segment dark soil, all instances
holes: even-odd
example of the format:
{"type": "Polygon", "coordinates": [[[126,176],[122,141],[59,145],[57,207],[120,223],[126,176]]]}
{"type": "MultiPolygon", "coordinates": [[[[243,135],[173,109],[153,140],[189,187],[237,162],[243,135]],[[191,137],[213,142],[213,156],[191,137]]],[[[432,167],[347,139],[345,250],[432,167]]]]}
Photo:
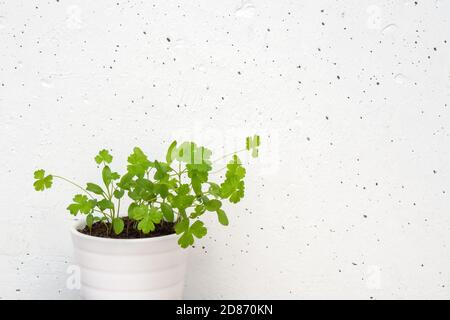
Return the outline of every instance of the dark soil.
{"type": "Polygon", "coordinates": [[[77,231],[84,234],[96,237],[106,238],[123,239],[130,239],[147,238],[163,236],[168,235],[175,233],[174,228],[175,224],[170,222],[163,222],[159,224],[155,225],[155,230],[147,234],[144,234],[136,229],[136,222],[124,216],[123,220],[125,225],[123,232],[121,234],[117,235],[112,231],[109,222],[106,226],[103,222],[97,222],[93,224],[90,230],[87,226],[77,231]],[[111,230],[111,232],[107,231],[111,230]]]}

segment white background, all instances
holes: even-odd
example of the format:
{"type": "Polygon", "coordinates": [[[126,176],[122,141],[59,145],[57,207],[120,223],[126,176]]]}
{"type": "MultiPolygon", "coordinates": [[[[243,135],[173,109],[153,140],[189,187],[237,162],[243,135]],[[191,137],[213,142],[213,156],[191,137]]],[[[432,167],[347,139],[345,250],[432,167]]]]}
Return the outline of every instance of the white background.
{"type": "Polygon", "coordinates": [[[232,224],[227,228],[219,226],[214,216],[207,220],[209,234],[192,250],[185,293],[185,298],[450,298],[450,160],[449,126],[450,58],[450,2],[434,0],[362,1],[166,1],[7,1],[0,1],[0,298],[75,298],[78,292],[66,289],[67,269],[73,262],[68,228],[74,220],[65,209],[76,190],[58,181],[47,193],[34,193],[32,172],[40,167],[83,183],[101,181],[93,157],[102,148],[112,149],[115,169],[123,169],[133,146],[140,146],[152,157],[162,157],[172,139],[192,138],[211,147],[217,156],[233,149],[249,133],[259,132],[263,143],[262,157],[257,161],[249,160],[246,197],[239,205],[226,207],[232,224]]]}

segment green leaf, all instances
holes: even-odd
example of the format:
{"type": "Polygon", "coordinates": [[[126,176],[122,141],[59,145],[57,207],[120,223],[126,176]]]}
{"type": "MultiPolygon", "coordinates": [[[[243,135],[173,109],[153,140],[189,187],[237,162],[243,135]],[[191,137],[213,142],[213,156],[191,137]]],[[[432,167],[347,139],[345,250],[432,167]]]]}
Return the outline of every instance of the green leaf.
{"type": "Polygon", "coordinates": [[[86,225],[87,225],[89,229],[91,229],[94,222],[94,216],[92,214],[88,214],[86,218],[86,225]]]}
{"type": "Polygon", "coordinates": [[[191,232],[186,232],[179,238],[178,243],[182,248],[186,248],[190,246],[194,243],[194,238],[191,232]]]}
{"type": "Polygon", "coordinates": [[[244,195],[244,179],[246,172],[245,168],[241,164],[238,157],[234,155],[233,159],[227,166],[227,170],[226,177],[225,181],[221,185],[220,196],[225,199],[229,198],[230,202],[235,203],[239,202],[244,195]]]}
{"type": "Polygon", "coordinates": [[[134,209],[135,208],[139,206],[137,204],[133,202],[133,203],[130,204],[128,208],[128,215],[131,219],[131,213],[134,209]]]}
{"type": "Polygon", "coordinates": [[[133,187],[134,183],[133,179],[134,175],[130,173],[125,173],[127,174],[123,175],[117,186],[121,188],[121,189],[128,190],[133,187]]]}
{"type": "Polygon", "coordinates": [[[191,195],[178,195],[174,197],[173,198],[171,203],[174,208],[177,208],[181,210],[184,210],[191,206],[193,202],[195,199],[195,197],[191,195]]]}
{"type": "Polygon", "coordinates": [[[138,224],[138,230],[142,231],[145,234],[155,230],[155,224],[157,224],[161,222],[162,216],[162,212],[155,208],[150,208],[147,212],[147,213],[144,217],[138,224]]]}
{"type": "Polygon", "coordinates": [[[192,166],[195,166],[193,165],[187,165],[188,171],[188,175],[191,179],[191,184],[194,191],[196,195],[201,195],[202,193],[202,183],[203,183],[207,182],[208,178],[208,174],[207,172],[203,172],[196,169],[192,169],[192,166]]]}
{"type": "Polygon", "coordinates": [[[37,170],[34,173],[34,178],[37,179],[43,179],[45,176],[45,170],[41,169],[37,170]]]}
{"type": "Polygon", "coordinates": [[[70,204],[67,208],[72,215],[76,216],[78,214],[79,210],[79,205],[77,204],[70,204]]]}
{"type": "Polygon", "coordinates": [[[210,185],[208,192],[212,195],[218,197],[220,196],[220,186],[218,184],[214,183],[209,183],[210,185]]]}
{"type": "Polygon", "coordinates": [[[124,196],[124,192],[126,192],[122,189],[116,189],[113,194],[116,199],[120,199],[124,196]]]}
{"type": "Polygon", "coordinates": [[[217,213],[219,222],[220,223],[225,226],[227,226],[229,223],[226,213],[221,209],[220,209],[216,211],[218,212],[217,213]]]}
{"type": "Polygon", "coordinates": [[[155,230],[155,225],[160,223],[163,215],[161,211],[156,208],[151,208],[144,204],[140,205],[130,205],[128,214],[130,218],[134,220],[139,221],[137,228],[145,234],[155,230]]]}
{"type": "Polygon", "coordinates": [[[120,218],[114,218],[113,221],[113,229],[116,235],[120,234],[123,231],[124,227],[124,223],[122,219],[120,218]]]}
{"type": "Polygon", "coordinates": [[[176,178],[172,178],[172,179],[165,181],[164,182],[169,188],[170,189],[175,190],[178,186],[178,180],[176,178]]]}
{"type": "Polygon", "coordinates": [[[160,183],[156,183],[158,184],[154,184],[154,192],[160,195],[163,199],[167,197],[169,193],[169,189],[168,185],[160,183]]]}
{"type": "Polygon", "coordinates": [[[190,217],[192,218],[196,218],[202,215],[206,210],[205,206],[200,204],[196,206],[194,211],[195,212],[191,213],[190,217]]]}
{"type": "Polygon", "coordinates": [[[110,185],[111,181],[116,180],[120,178],[120,175],[116,172],[112,172],[109,166],[105,166],[102,171],[102,178],[105,185],[107,187],[110,185]]]}
{"type": "Polygon", "coordinates": [[[102,188],[96,184],[92,183],[87,183],[86,191],[87,190],[99,195],[102,195],[104,192],[102,188]]]}
{"type": "Polygon", "coordinates": [[[155,227],[154,223],[151,221],[150,217],[146,216],[138,223],[138,230],[142,231],[144,234],[148,234],[149,232],[154,231],[155,227]]]}
{"type": "Polygon", "coordinates": [[[147,157],[140,148],[136,147],[135,147],[132,154],[128,157],[128,161],[129,165],[127,167],[128,173],[139,177],[143,177],[148,169],[153,165],[148,159],[147,157]]]}
{"type": "Polygon", "coordinates": [[[50,175],[45,176],[45,171],[42,169],[34,171],[34,177],[36,180],[33,185],[36,191],[43,191],[47,189],[51,188],[53,181],[53,177],[54,176],[50,175]]]}
{"type": "Polygon", "coordinates": [[[99,153],[95,158],[95,160],[97,164],[101,164],[103,162],[104,164],[108,164],[112,162],[113,157],[109,154],[109,151],[105,149],[104,149],[99,152],[99,153]]]}
{"type": "Polygon", "coordinates": [[[180,195],[187,195],[189,193],[190,189],[188,184],[182,184],[177,190],[177,194],[180,195]]]}
{"type": "Polygon", "coordinates": [[[78,213],[87,214],[91,214],[96,204],[96,200],[89,200],[86,195],[76,194],[73,199],[74,203],[70,204],[67,208],[70,212],[73,215],[77,215],[78,213]]]}
{"type": "Polygon", "coordinates": [[[176,147],[177,143],[177,141],[173,141],[169,147],[166,156],[166,160],[167,164],[171,164],[174,158],[174,151],[176,147]]]}
{"type": "Polygon", "coordinates": [[[172,207],[169,204],[165,203],[161,203],[161,204],[160,208],[166,221],[171,222],[175,221],[174,220],[174,215],[172,207]]]}
{"type": "Polygon", "coordinates": [[[109,209],[114,209],[114,205],[113,202],[107,199],[103,199],[97,202],[97,207],[102,211],[109,209]]]}
{"type": "Polygon", "coordinates": [[[233,192],[229,199],[231,203],[236,203],[240,201],[244,196],[244,188],[245,190],[244,182],[245,181],[241,180],[238,185],[236,191],[233,192]]]}
{"type": "Polygon", "coordinates": [[[192,189],[197,196],[202,195],[202,183],[208,182],[208,173],[212,168],[211,163],[209,159],[211,155],[211,151],[203,147],[198,147],[193,143],[184,144],[185,148],[184,154],[183,161],[187,162],[186,168],[188,172],[188,176],[191,180],[192,189]]]}
{"type": "Polygon", "coordinates": [[[207,234],[207,230],[202,221],[198,220],[192,224],[192,225],[189,230],[195,237],[200,238],[201,238],[207,234]]]}
{"type": "Polygon", "coordinates": [[[161,222],[163,215],[161,211],[156,208],[150,208],[149,212],[149,216],[154,223],[159,224],[161,222]]]}
{"type": "Polygon", "coordinates": [[[134,189],[133,187],[128,194],[129,197],[135,201],[142,201],[140,200],[149,201],[153,201],[156,197],[154,193],[154,184],[149,180],[145,178],[139,178],[135,181],[134,185],[134,189]]]}
{"type": "Polygon", "coordinates": [[[192,189],[193,187],[194,192],[196,195],[200,195],[202,192],[201,182],[197,175],[194,175],[191,179],[192,189]]]}
{"type": "Polygon", "coordinates": [[[154,175],[154,179],[157,180],[162,180],[166,178],[168,178],[168,174],[167,174],[171,169],[169,165],[168,164],[156,161],[155,160],[154,164],[156,171],[154,175]]]}
{"type": "Polygon", "coordinates": [[[146,205],[138,205],[135,203],[131,203],[128,209],[128,214],[129,218],[134,220],[139,221],[143,219],[147,214],[148,208],[146,205]]]}
{"type": "Polygon", "coordinates": [[[187,231],[189,228],[189,220],[190,219],[186,218],[181,220],[175,225],[175,230],[176,234],[180,234],[187,231]]]}
{"type": "Polygon", "coordinates": [[[189,218],[184,218],[176,224],[175,228],[176,234],[182,234],[178,241],[178,242],[182,248],[186,248],[194,243],[194,237],[201,238],[207,234],[207,230],[204,226],[203,222],[197,220],[189,227],[189,218]]]}
{"type": "Polygon", "coordinates": [[[211,211],[216,211],[220,209],[222,205],[221,201],[220,201],[216,199],[213,199],[206,202],[205,205],[206,210],[211,211]]]}

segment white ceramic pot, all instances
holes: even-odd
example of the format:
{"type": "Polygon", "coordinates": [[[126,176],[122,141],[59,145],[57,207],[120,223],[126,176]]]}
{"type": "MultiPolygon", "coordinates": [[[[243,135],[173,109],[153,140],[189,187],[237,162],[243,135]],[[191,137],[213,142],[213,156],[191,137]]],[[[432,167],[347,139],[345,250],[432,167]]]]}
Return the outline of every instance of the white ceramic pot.
{"type": "Polygon", "coordinates": [[[77,230],[82,228],[84,224],[78,224],[73,227],[71,231],[75,252],[75,261],[80,268],[81,284],[81,296],[85,299],[182,299],[188,250],[180,248],[177,242],[178,236],[174,234],[166,236],[140,239],[112,239],[89,236],[81,233],[77,230]]]}

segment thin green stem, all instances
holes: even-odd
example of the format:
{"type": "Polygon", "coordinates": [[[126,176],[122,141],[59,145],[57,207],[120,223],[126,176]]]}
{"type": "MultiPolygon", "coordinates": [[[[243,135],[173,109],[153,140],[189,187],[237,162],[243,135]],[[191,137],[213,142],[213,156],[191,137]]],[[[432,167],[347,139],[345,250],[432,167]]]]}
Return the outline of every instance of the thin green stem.
{"type": "Polygon", "coordinates": [[[181,184],[181,177],[182,173],[181,166],[181,162],[179,162],[179,168],[178,175],[180,186],[181,184]]]}
{"type": "Polygon", "coordinates": [[[65,181],[77,187],[87,194],[90,198],[95,199],[88,191],[76,183],[66,178],[56,175],[51,175],[55,178],[57,178],[65,181]]]}
{"type": "Polygon", "coordinates": [[[119,217],[120,209],[121,199],[118,199],[118,206],[117,213],[117,217],[119,217]]]}
{"type": "Polygon", "coordinates": [[[211,174],[215,174],[224,170],[227,169],[227,166],[226,166],[222,167],[222,168],[212,172],[209,173],[211,174]]]}
{"type": "Polygon", "coordinates": [[[215,163],[230,156],[246,151],[248,150],[245,148],[228,154],[226,154],[223,156],[211,162],[214,163],[215,163]]]}
{"type": "Polygon", "coordinates": [[[109,189],[109,186],[107,185],[105,185],[106,189],[107,193],[106,191],[106,196],[108,197],[105,197],[109,200],[111,200],[111,193],[109,189]]]}

